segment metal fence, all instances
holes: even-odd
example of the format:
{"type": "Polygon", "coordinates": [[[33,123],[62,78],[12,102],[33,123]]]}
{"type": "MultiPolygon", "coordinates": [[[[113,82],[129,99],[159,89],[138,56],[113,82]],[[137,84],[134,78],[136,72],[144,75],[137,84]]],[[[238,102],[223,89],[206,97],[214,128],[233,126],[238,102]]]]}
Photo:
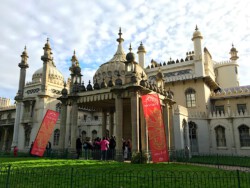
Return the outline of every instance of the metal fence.
{"type": "MultiPolygon", "coordinates": [[[[241,169],[246,168],[250,170],[250,156],[230,155],[225,155],[214,153],[204,153],[188,154],[183,150],[176,151],[170,151],[170,157],[169,162],[180,162],[184,164],[191,163],[206,165],[212,165],[217,167],[215,168],[222,168],[223,166],[228,167],[242,167],[241,169]]],[[[78,158],[76,152],[67,150],[53,150],[49,151],[45,151],[44,156],[42,156],[46,158],[69,159],[74,159],[78,158]]],[[[80,155],[79,158],[85,160],[100,160],[103,158],[100,150],[83,150],[80,155]]],[[[122,150],[108,150],[104,159],[107,160],[116,160],[116,155],[118,154],[121,156],[125,155],[122,150]]],[[[0,157],[14,157],[12,152],[7,153],[7,152],[0,151],[0,157]]],[[[26,152],[18,152],[18,157],[31,157],[28,151],[26,152]]],[[[125,160],[131,160],[132,156],[132,153],[128,153],[126,158],[122,158],[125,160]]],[[[151,155],[150,151],[148,152],[141,152],[147,154],[149,163],[151,160],[151,155]]],[[[236,168],[239,169],[241,168],[236,168]]]]}
{"type": "Polygon", "coordinates": [[[214,167],[220,169],[235,170],[246,171],[250,171],[250,158],[249,156],[231,155],[212,153],[198,153],[191,155],[186,155],[184,151],[180,150],[178,151],[174,151],[170,153],[170,161],[185,164],[194,164],[203,166],[214,167]]]}
{"type": "Polygon", "coordinates": [[[178,187],[192,188],[196,187],[207,188],[205,187],[218,188],[222,187],[225,188],[234,187],[243,188],[248,188],[250,184],[250,173],[237,171],[179,171],[157,170],[140,171],[136,170],[111,170],[113,169],[105,170],[96,170],[75,167],[61,168],[37,168],[17,167],[9,165],[5,166],[0,166],[0,188],[114,188],[157,188],[164,188],[169,187],[173,188],[178,187]]]}

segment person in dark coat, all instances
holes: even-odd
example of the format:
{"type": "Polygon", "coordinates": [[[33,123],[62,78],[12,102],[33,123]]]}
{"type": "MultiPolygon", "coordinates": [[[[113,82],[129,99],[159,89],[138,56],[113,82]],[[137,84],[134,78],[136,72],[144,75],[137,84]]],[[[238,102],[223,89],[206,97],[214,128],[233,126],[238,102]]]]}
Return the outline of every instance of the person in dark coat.
{"type": "Polygon", "coordinates": [[[109,146],[109,158],[113,160],[114,160],[115,156],[115,152],[116,144],[115,136],[111,136],[109,146]]]}
{"type": "Polygon", "coordinates": [[[82,151],[82,143],[80,138],[77,138],[76,143],[77,159],[79,159],[80,156],[82,151]]]}
{"type": "Polygon", "coordinates": [[[51,142],[49,141],[46,147],[47,158],[48,157],[50,157],[51,151],[51,142]]]}

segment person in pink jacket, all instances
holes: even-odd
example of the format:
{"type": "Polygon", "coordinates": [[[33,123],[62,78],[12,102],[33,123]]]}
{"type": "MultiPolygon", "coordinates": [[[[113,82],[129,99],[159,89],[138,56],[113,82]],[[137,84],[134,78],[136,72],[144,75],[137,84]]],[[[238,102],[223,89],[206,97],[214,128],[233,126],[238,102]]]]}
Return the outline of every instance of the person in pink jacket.
{"type": "Polygon", "coordinates": [[[103,141],[97,142],[95,142],[101,146],[101,160],[106,160],[107,158],[107,151],[109,147],[109,142],[104,136],[102,140],[103,141]]]}

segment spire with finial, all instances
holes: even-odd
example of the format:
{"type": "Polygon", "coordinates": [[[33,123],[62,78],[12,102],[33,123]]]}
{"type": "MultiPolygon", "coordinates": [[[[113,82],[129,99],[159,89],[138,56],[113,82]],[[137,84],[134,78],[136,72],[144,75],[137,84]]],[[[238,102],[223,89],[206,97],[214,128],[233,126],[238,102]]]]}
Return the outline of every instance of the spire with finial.
{"type": "Polygon", "coordinates": [[[78,62],[78,59],[77,59],[75,50],[74,49],[73,55],[71,59],[72,65],[77,63],[75,62],[78,62]]]}
{"type": "Polygon", "coordinates": [[[17,94],[15,97],[15,100],[18,101],[23,99],[23,95],[25,83],[26,75],[26,71],[22,71],[29,67],[28,63],[27,62],[28,56],[26,50],[26,46],[25,46],[21,56],[21,61],[18,65],[20,68],[20,73],[19,86],[17,94]]]}
{"type": "Polygon", "coordinates": [[[47,38],[47,41],[44,47],[43,46],[44,53],[42,57],[41,58],[42,61],[47,62],[53,59],[52,56],[53,53],[52,53],[49,42],[49,38],[47,38]]]}
{"type": "Polygon", "coordinates": [[[197,38],[203,39],[203,37],[200,31],[199,30],[197,25],[196,24],[195,30],[193,34],[193,36],[192,40],[196,39],[197,38]]]}
{"type": "Polygon", "coordinates": [[[117,42],[119,42],[119,44],[123,42],[125,40],[120,36],[122,36],[121,27],[119,29],[119,34],[118,32],[119,38],[118,37],[117,42]]]}
{"type": "Polygon", "coordinates": [[[234,46],[233,42],[232,44],[232,47],[229,54],[231,55],[230,60],[235,61],[239,58],[237,52],[238,54],[238,52],[234,46]]]}
{"type": "Polygon", "coordinates": [[[119,42],[118,47],[116,53],[115,53],[113,58],[108,61],[109,62],[125,62],[126,60],[126,56],[123,50],[122,43],[124,40],[121,36],[122,35],[121,30],[121,28],[119,28],[119,34],[118,32],[119,38],[117,40],[118,44],[119,42]]]}
{"type": "Polygon", "coordinates": [[[21,58],[21,62],[19,63],[19,67],[22,68],[28,68],[29,67],[27,63],[27,60],[28,58],[26,45],[25,44],[24,51],[22,53],[21,58]]]}
{"type": "Polygon", "coordinates": [[[197,26],[197,23],[195,29],[197,32],[199,30],[197,26]]]}
{"type": "Polygon", "coordinates": [[[131,44],[130,42],[129,51],[132,52],[132,49],[131,44]]]}

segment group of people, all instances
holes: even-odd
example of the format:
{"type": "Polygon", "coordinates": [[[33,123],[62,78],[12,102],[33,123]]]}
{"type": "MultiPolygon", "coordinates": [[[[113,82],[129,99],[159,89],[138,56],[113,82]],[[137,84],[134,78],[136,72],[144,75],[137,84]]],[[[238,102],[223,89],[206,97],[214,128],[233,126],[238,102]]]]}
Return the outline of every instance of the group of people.
{"type": "Polygon", "coordinates": [[[111,136],[110,138],[108,137],[103,137],[102,139],[98,137],[91,142],[90,140],[85,140],[82,144],[81,138],[77,138],[76,143],[77,158],[79,159],[80,155],[81,157],[82,149],[84,150],[85,158],[86,159],[88,159],[89,153],[88,151],[92,150],[92,155],[93,159],[99,160],[99,159],[103,160],[114,159],[115,154],[116,142],[115,136],[111,136]]]}

